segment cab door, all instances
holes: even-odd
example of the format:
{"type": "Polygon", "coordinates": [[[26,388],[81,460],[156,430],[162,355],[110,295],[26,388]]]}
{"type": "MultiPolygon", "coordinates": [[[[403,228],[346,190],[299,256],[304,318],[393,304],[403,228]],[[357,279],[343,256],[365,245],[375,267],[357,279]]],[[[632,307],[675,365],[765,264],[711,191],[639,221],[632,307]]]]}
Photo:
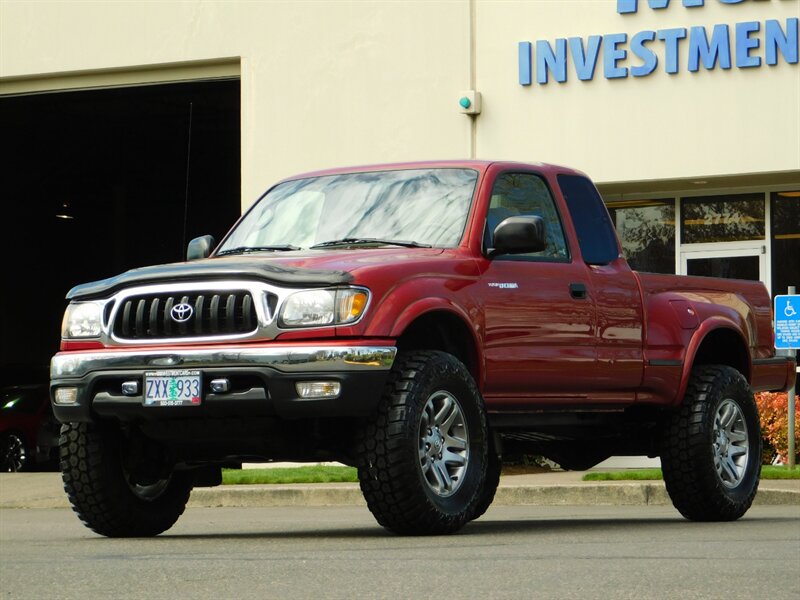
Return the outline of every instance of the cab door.
{"type": "Polygon", "coordinates": [[[505,218],[516,215],[538,215],[544,219],[547,241],[545,251],[528,254],[495,256],[482,261],[481,292],[484,302],[484,336],[485,368],[484,395],[488,410],[503,408],[524,410],[538,404],[582,401],[588,396],[597,374],[595,339],[596,316],[593,295],[589,293],[590,277],[586,264],[572,260],[560,216],[551,191],[544,178],[534,172],[501,172],[494,180],[485,224],[484,247],[491,248],[494,228],[505,218]]]}
{"type": "Polygon", "coordinates": [[[557,181],[569,213],[583,262],[589,271],[590,291],[594,299],[596,318],[597,377],[593,383],[590,398],[591,402],[631,403],[643,378],[643,311],[638,279],[621,255],[619,243],[602,199],[591,181],[587,177],[570,174],[558,174],[557,181]]]}

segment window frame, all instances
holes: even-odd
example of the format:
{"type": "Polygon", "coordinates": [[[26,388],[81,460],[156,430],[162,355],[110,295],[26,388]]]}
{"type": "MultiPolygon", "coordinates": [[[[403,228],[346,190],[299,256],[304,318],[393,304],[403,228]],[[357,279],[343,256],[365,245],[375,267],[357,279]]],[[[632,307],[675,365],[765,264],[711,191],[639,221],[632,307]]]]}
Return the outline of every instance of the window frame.
{"type": "Polygon", "coordinates": [[[538,171],[519,169],[505,169],[495,174],[491,184],[485,212],[483,216],[483,225],[480,238],[481,252],[483,256],[493,261],[536,262],[559,263],[571,263],[573,259],[569,237],[566,233],[563,216],[552,187],[546,176],[538,171]],[[549,194],[558,222],[563,237],[566,256],[562,258],[543,256],[534,256],[530,254],[501,254],[490,257],[488,255],[488,249],[485,243],[488,225],[488,219],[492,195],[498,180],[505,175],[529,175],[539,178],[543,183],[549,194]]]}

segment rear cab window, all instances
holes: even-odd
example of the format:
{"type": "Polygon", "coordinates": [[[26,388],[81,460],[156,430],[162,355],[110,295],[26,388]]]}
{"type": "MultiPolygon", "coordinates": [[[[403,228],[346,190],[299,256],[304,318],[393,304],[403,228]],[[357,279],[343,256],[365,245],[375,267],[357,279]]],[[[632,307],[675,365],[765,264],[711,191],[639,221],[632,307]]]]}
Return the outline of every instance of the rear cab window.
{"type": "Polygon", "coordinates": [[[557,179],[575,228],[581,253],[585,262],[591,265],[606,265],[619,258],[620,252],[616,235],[607,210],[593,183],[587,178],[582,176],[559,174],[557,179]]]}

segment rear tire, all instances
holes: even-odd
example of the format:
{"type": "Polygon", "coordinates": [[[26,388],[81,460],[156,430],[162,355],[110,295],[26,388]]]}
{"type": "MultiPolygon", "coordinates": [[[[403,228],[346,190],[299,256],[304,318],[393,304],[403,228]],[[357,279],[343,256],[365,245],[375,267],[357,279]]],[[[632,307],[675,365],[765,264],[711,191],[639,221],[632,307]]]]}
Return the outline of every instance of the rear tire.
{"type": "Polygon", "coordinates": [[[461,362],[451,355],[436,351],[420,351],[400,356],[395,362],[375,416],[367,422],[360,434],[358,467],[360,486],[368,506],[378,523],[396,533],[410,535],[448,534],[456,531],[472,518],[478,505],[486,476],[488,437],[486,420],[482,398],[470,374],[461,362]]]}
{"type": "Polygon", "coordinates": [[[686,519],[698,521],[731,521],[740,518],[750,508],[758,488],[761,466],[761,438],[758,411],[749,384],[739,372],[728,366],[713,365],[696,367],[692,372],[682,406],[671,418],[664,429],[661,457],[665,485],[674,505],[686,519]]]}
{"type": "Polygon", "coordinates": [[[97,533],[109,537],[148,537],[157,535],[170,528],[183,513],[192,488],[191,480],[186,472],[173,472],[170,476],[157,480],[138,483],[125,471],[123,457],[123,438],[118,431],[87,423],[70,423],[62,426],[60,441],[60,463],[65,490],[74,510],[85,525],[97,533]]]}

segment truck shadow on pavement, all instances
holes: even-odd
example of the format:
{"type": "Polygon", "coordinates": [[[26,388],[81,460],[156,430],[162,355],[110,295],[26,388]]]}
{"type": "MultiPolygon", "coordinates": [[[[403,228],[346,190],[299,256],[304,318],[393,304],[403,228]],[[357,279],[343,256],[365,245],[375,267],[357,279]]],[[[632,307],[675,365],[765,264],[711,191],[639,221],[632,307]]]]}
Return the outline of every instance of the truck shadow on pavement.
{"type": "Polygon", "coordinates": [[[460,531],[452,535],[432,536],[400,536],[378,526],[343,528],[328,528],[322,524],[316,529],[289,529],[281,531],[227,532],[190,533],[184,534],[178,532],[161,534],[156,540],[195,539],[199,540],[250,539],[326,539],[330,540],[377,539],[409,540],[422,539],[480,538],[498,534],[528,533],[537,532],[548,535],[580,531],[619,533],[626,529],[630,531],[643,528],[654,529],[667,529],[683,523],[686,528],[693,531],[717,529],[728,529],[745,527],[749,524],[785,523],[796,522],[793,518],[768,517],[745,519],[733,522],[715,522],[701,523],[691,522],[677,516],[671,517],[618,519],[610,518],[548,519],[537,520],[529,519],[493,520],[489,519],[468,524],[460,531]]]}

